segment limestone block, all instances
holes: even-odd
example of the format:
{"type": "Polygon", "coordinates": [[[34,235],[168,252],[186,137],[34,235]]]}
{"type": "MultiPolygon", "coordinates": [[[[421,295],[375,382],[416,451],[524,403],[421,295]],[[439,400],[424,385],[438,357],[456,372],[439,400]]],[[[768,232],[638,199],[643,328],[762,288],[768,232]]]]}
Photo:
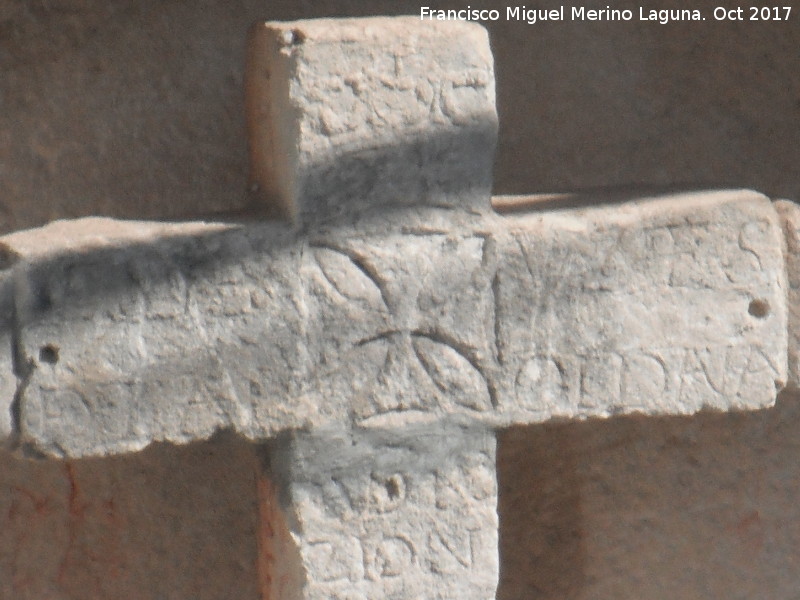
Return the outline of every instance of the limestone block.
{"type": "Polygon", "coordinates": [[[509,235],[498,248],[503,261],[498,270],[496,286],[496,345],[503,376],[502,396],[508,400],[511,415],[525,410],[528,419],[539,410],[551,416],[608,415],[624,412],[692,414],[702,409],[730,410],[770,406],[786,381],[786,293],[779,222],[768,198],[746,190],[685,194],[622,205],[518,216],[508,220],[509,235]]]}
{"type": "MultiPolygon", "coordinates": [[[[544,421],[553,417],[609,416],[617,413],[690,414],[703,409],[747,409],[771,405],[786,380],[786,307],[781,238],[776,215],[768,199],[752,192],[732,191],[656,198],[593,209],[533,213],[447,225],[429,216],[416,225],[375,236],[350,232],[341,248],[373,284],[374,312],[386,315],[383,329],[347,344],[322,343],[321,348],[336,347],[336,355],[325,359],[319,402],[349,396],[349,414],[358,425],[383,427],[456,415],[498,424],[544,421]]],[[[325,328],[328,336],[347,330],[345,318],[338,326],[325,328]]],[[[335,290],[312,293],[315,302],[335,290]]],[[[313,314],[335,314],[325,309],[313,314]]]]}
{"type": "Polygon", "coordinates": [[[306,320],[297,286],[297,257],[282,225],[257,225],[247,230],[230,226],[194,224],[121,223],[102,218],[54,223],[38,232],[10,235],[9,242],[25,258],[18,268],[17,298],[23,353],[34,366],[25,385],[21,427],[28,433],[48,431],[47,452],[59,455],[95,453],[113,438],[118,452],[139,450],[156,439],[182,443],[208,437],[222,427],[249,432],[267,404],[271,420],[290,426],[297,425],[274,399],[302,398],[298,390],[302,380],[306,320]]]}
{"type": "Polygon", "coordinates": [[[498,577],[497,532],[497,486],[495,478],[495,441],[493,432],[449,426],[438,426],[393,432],[383,430],[331,431],[315,434],[296,434],[275,444],[271,454],[271,472],[281,503],[285,524],[273,522],[265,531],[288,530],[292,543],[282,543],[282,552],[269,552],[277,563],[272,568],[296,575],[288,577],[270,577],[266,597],[278,599],[339,600],[454,598],[493,600],[498,577]]]}
{"type": "Polygon", "coordinates": [[[209,437],[216,429],[232,429],[252,439],[268,439],[286,429],[361,426],[381,429],[450,420],[494,426],[623,413],[690,414],[703,409],[752,409],[771,405],[786,380],[787,330],[785,273],[778,216],[769,200],[755,192],[725,191],[638,200],[594,208],[484,216],[437,208],[419,208],[306,231],[289,231],[283,224],[207,225],[124,224],[106,220],[84,220],[17,234],[2,239],[22,257],[14,272],[21,355],[33,364],[19,398],[20,438],[33,449],[57,456],[103,455],[140,449],[155,439],[183,443],[209,437]]]}
{"type": "Polygon", "coordinates": [[[255,26],[251,32],[246,73],[246,98],[251,158],[251,177],[266,200],[279,214],[303,221],[335,216],[341,212],[378,205],[428,204],[488,210],[497,124],[493,62],[486,31],[477,24],[461,22],[423,22],[413,17],[300,21],[291,23],[268,22],[255,26]]]}
{"type": "Polygon", "coordinates": [[[775,201],[775,207],[781,219],[785,241],[785,260],[788,279],[787,283],[788,303],[788,386],[795,388],[800,387],[800,208],[793,202],[786,200],[775,201]]]}

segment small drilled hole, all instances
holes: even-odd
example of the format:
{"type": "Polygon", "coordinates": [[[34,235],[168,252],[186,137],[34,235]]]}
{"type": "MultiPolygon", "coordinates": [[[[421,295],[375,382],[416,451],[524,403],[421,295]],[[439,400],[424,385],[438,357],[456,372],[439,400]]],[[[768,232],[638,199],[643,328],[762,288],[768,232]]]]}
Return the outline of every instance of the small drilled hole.
{"type": "Polygon", "coordinates": [[[757,318],[764,318],[768,315],[770,311],[770,307],[767,301],[759,299],[750,301],[748,309],[749,314],[757,318]]]}
{"type": "Polygon", "coordinates": [[[398,498],[400,496],[401,492],[399,483],[396,478],[389,478],[385,483],[385,485],[388,497],[393,500],[398,498]]]}
{"type": "Polygon", "coordinates": [[[297,29],[289,31],[289,30],[282,32],[280,39],[280,44],[285,47],[288,46],[296,46],[302,44],[305,40],[305,36],[303,32],[297,29]]]}
{"type": "Polygon", "coordinates": [[[40,348],[39,357],[41,362],[51,364],[56,364],[59,360],[59,349],[56,345],[49,344],[40,348]]]}

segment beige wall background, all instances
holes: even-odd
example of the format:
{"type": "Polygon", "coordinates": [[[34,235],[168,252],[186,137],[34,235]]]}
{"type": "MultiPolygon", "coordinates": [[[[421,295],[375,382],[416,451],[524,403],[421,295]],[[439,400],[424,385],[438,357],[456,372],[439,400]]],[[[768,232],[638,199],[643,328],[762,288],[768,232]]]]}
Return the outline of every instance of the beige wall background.
{"type": "MultiPolygon", "coordinates": [[[[203,0],[1,0],[0,5],[0,231],[33,226],[55,218],[99,214],[130,218],[182,218],[248,208],[246,150],[242,101],[244,33],[254,20],[417,12],[420,4],[403,1],[203,0]]],[[[687,419],[618,419],[516,429],[502,434],[499,449],[502,578],[498,598],[505,600],[552,599],[780,599],[796,597],[800,584],[800,459],[798,398],[785,395],[774,410],[738,415],[702,415],[687,419]]],[[[696,0],[710,21],[699,23],[494,23],[489,26],[496,59],[501,127],[495,174],[496,193],[546,192],[640,184],[753,187],[776,197],[800,198],[800,6],[788,23],[714,23],[711,16],[714,1],[696,0]]],[[[73,599],[256,598],[257,460],[251,447],[223,438],[183,449],[160,446],[131,457],[68,463],[32,463],[0,455],[0,598],[73,599]]]]}
{"type": "Polygon", "coordinates": [[[693,417],[647,418],[628,417],[513,429],[501,434],[498,448],[501,578],[497,600],[790,600],[798,597],[800,580],[800,395],[782,394],[775,409],[746,414],[700,414],[693,417]]]}

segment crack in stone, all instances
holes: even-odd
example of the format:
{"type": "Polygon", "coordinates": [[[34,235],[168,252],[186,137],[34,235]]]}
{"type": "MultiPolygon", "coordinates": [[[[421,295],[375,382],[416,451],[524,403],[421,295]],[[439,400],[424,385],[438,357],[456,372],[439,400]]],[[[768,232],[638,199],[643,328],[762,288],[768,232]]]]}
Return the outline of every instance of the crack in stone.
{"type": "Polygon", "coordinates": [[[356,347],[361,347],[370,343],[381,340],[387,340],[396,335],[402,333],[400,330],[387,330],[357,341],[354,345],[356,347]]]}
{"type": "Polygon", "coordinates": [[[491,286],[493,305],[493,325],[495,357],[499,365],[504,364],[504,353],[501,349],[501,320],[499,300],[500,294],[500,275],[498,270],[493,276],[491,286]]]}
{"type": "Polygon", "coordinates": [[[9,408],[11,420],[11,447],[16,447],[20,442],[22,434],[22,405],[24,394],[30,382],[36,367],[35,360],[25,352],[22,330],[23,326],[19,309],[21,289],[19,278],[25,275],[15,271],[12,275],[11,324],[11,347],[12,371],[17,380],[17,385],[14,396],[9,408]]]}

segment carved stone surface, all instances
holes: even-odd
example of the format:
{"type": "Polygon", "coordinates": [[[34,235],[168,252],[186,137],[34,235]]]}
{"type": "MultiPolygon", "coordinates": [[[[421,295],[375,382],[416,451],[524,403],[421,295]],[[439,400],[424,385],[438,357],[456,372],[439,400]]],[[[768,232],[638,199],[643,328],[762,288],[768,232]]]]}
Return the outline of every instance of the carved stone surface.
{"type": "Polygon", "coordinates": [[[274,586],[270,599],[339,600],[454,598],[494,599],[498,574],[495,457],[495,440],[492,432],[438,424],[434,427],[416,427],[403,431],[361,430],[345,433],[295,434],[291,439],[277,442],[271,456],[271,471],[280,494],[294,548],[283,555],[285,562],[299,561],[306,575],[305,580],[291,579],[294,588],[274,586]]]}
{"type": "Polygon", "coordinates": [[[32,450],[58,456],[102,455],[137,450],[158,439],[183,443],[229,428],[253,439],[268,439],[287,429],[337,427],[399,428],[446,419],[492,426],[621,413],[690,414],[703,409],[755,408],[771,404],[786,380],[787,326],[783,245],[777,214],[768,199],[754,192],[734,191],[633,199],[590,209],[532,210],[502,217],[488,211],[491,157],[496,132],[492,64],[485,31],[472,23],[430,23],[404,18],[262,24],[252,32],[248,88],[255,175],[278,186],[266,191],[297,223],[185,224],[123,223],[99,219],[64,222],[2,238],[15,264],[3,272],[13,300],[1,330],[7,341],[5,433],[32,450]]]}
{"type": "Polygon", "coordinates": [[[216,429],[230,428],[254,439],[266,439],[287,428],[343,426],[398,427],[450,418],[499,426],[565,417],[606,416],[622,412],[691,414],[704,408],[741,409],[769,406],[786,380],[787,325],[782,241],[777,215],[768,199],[752,192],[720,192],[643,200],[599,208],[496,216],[430,208],[365,217],[355,223],[294,233],[278,222],[243,225],[124,224],[100,219],[64,223],[3,238],[23,258],[15,265],[16,309],[24,358],[35,366],[20,385],[21,440],[50,455],[79,456],[133,451],[157,440],[182,442],[210,436],[216,429]]]}
{"type": "Polygon", "coordinates": [[[751,192],[720,192],[678,196],[630,205],[518,218],[499,253],[504,262],[498,269],[496,339],[499,362],[507,377],[505,397],[517,399],[511,412],[553,416],[606,415],[623,412],[692,414],[702,409],[740,409],[771,405],[786,381],[786,307],[783,262],[780,255],[781,236],[774,209],[767,199],[751,192]]]}
{"type": "MultiPolygon", "coordinates": [[[[589,208],[544,207],[532,198],[503,199],[506,217],[490,211],[490,174],[497,124],[492,63],[485,31],[476,25],[401,18],[266,24],[255,27],[250,41],[247,94],[254,180],[282,222],[157,224],[84,219],[11,235],[0,240],[0,437],[31,454],[71,458],[132,452],[158,440],[186,443],[225,429],[268,444],[250,492],[257,502],[258,584],[262,596],[278,600],[491,599],[498,576],[494,430],[511,425],[625,413],[692,414],[704,409],[751,409],[771,405],[787,379],[788,335],[786,261],[794,279],[794,208],[782,206],[789,243],[786,257],[779,216],[769,199],[751,191],[727,191],[625,199],[589,208]]],[[[71,461],[67,461],[69,515],[79,517],[85,511],[71,461]]],[[[58,576],[71,564],[73,531],[58,576]]]]}
{"type": "Polygon", "coordinates": [[[14,351],[16,340],[13,289],[13,274],[12,267],[15,260],[13,253],[4,246],[0,245],[0,447],[3,441],[13,437],[15,425],[16,411],[15,398],[17,387],[16,370],[14,356],[14,351]]]}
{"type": "Polygon", "coordinates": [[[477,24],[462,22],[423,22],[414,17],[322,20],[258,24],[251,32],[246,73],[247,105],[252,177],[266,200],[282,215],[305,221],[331,217],[360,206],[428,204],[488,209],[497,123],[493,62],[486,31],[477,24]]]}
{"type": "Polygon", "coordinates": [[[788,309],[788,386],[795,388],[800,388],[800,209],[795,202],[784,200],[774,202],[781,219],[785,241],[785,260],[788,279],[787,283],[788,309]]]}

